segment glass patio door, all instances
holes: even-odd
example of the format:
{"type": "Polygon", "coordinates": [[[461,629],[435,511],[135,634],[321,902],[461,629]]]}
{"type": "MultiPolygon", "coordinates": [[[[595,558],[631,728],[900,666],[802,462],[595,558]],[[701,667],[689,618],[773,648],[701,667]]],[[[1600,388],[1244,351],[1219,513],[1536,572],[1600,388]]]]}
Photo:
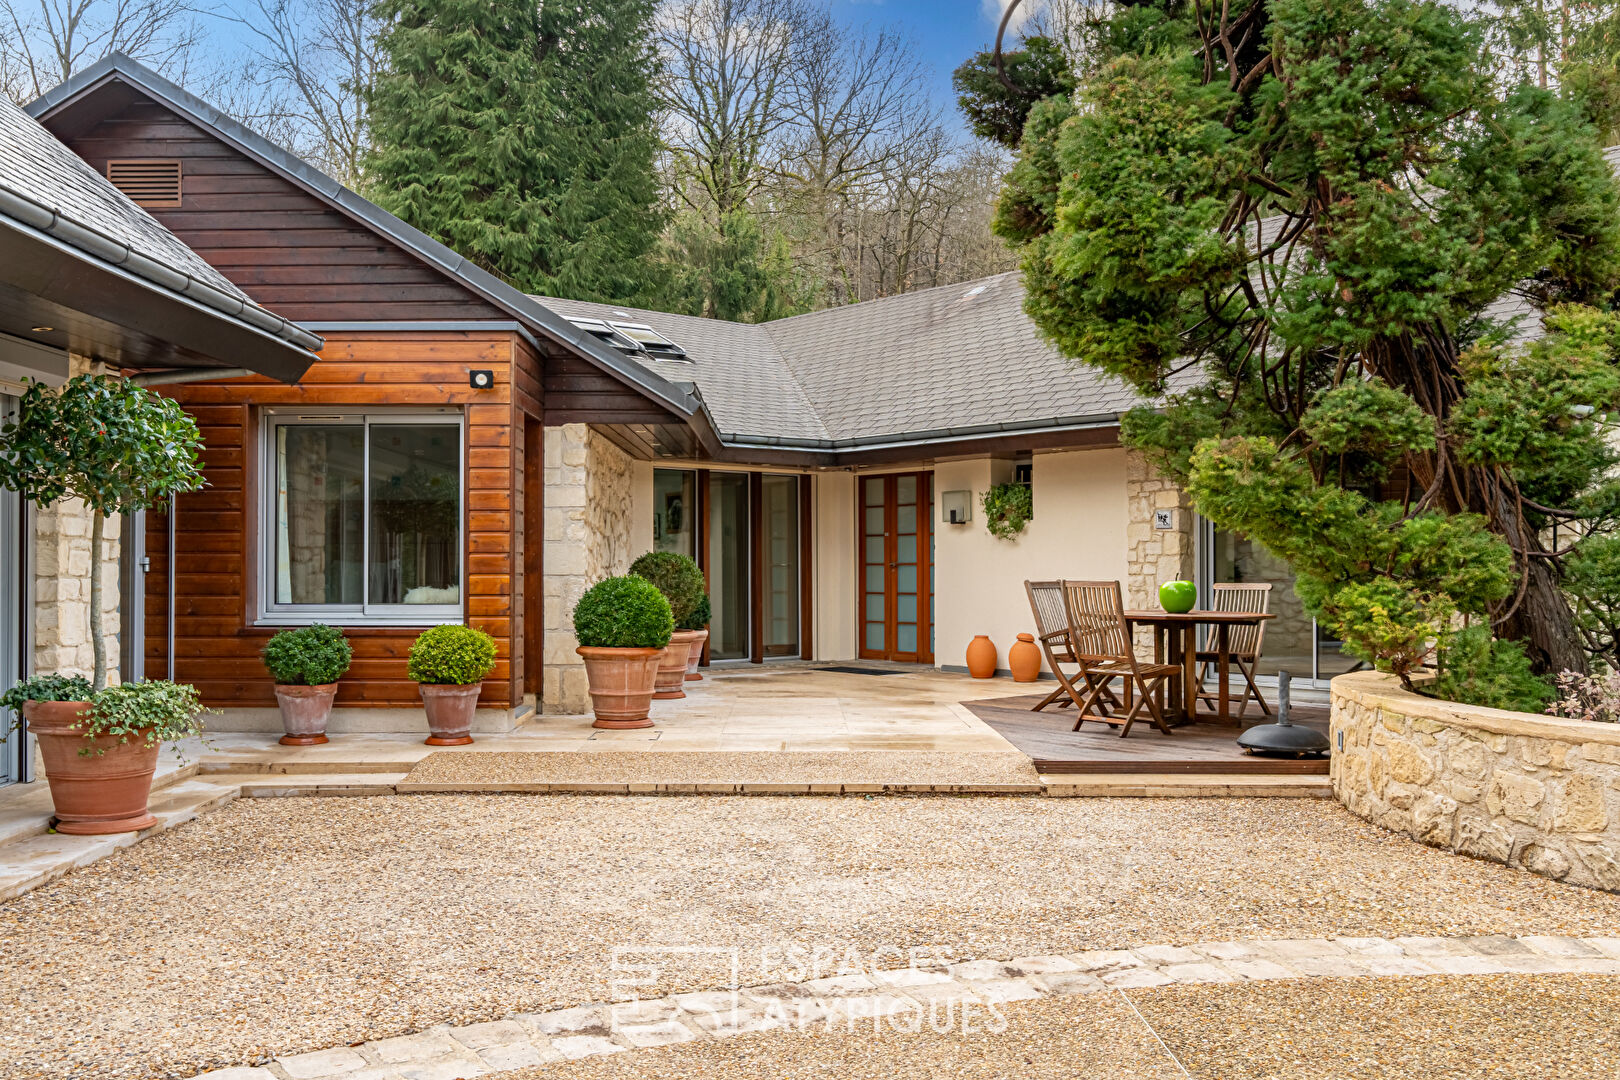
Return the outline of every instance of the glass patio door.
{"type": "Polygon", "coordinates": [[[933,662],[932,592],[933,594],[930,473],[907,473],[861,478],[858,491],[861,550],[861,658],[913,662],[933,662]]]}
{"type": "Polygon", "coordinates": [[[707,534],[708,542],[709,589],[712,609],[709,646],[711,660],[745,659],[750,656],[750,611],[751,547],[749,477],[747,473],[711,472],[709,478],[707,534]]]}
{"type": "Polygon", "coordinates": [[[761,609],[763,625],[762,650],[767,657],[800,656],[801,523],[799,485],[803,482],[798,476],[765,474],[761,477],[763,570],[761,609]]]}

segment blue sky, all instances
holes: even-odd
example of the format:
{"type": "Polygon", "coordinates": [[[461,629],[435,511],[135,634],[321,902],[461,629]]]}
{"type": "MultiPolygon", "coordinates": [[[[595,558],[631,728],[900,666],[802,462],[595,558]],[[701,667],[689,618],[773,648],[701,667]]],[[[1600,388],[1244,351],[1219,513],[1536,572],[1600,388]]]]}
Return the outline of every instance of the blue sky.
{"type": "Polygon", "coordinates": [[[949,119],[961,124],[950,82],[951,71],[973,53],[993,42],[1000,7],[992,0],[831,0],[832,10],[839,19],[848,25],[897,26],[916,42],[918,61],[931,69],[931,82],[935,99],[949,119]]]}

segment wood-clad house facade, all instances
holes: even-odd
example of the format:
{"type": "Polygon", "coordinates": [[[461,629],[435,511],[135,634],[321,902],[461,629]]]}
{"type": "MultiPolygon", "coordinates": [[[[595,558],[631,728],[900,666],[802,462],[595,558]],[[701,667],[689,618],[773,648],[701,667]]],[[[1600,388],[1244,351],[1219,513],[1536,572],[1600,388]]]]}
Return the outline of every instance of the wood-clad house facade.
{"type": "Polygon", "coordinates": [[[268,720],[276,699],[259,655],[270,635],[287,626],[319,621],[344,627],[354,649],[354,665],[340,684],[338,705],[370,707],[369,726],[387,729],[387,710],[421,708],[405,664],[410,645],[425,625],[461,620],[495,637],[499,663],[481,692],[479,728],[511,727],[540,689],[545,427],[588,422],[628,454],[647,454],[660,441],[695,451],[693,396],[647,373],[509,287],[124,57],[113,57],[35,102],[29,111],[95,170],[117,178],[122,163],[160,164],[139,175],[176,178],[179,188],[144,202],[149,212],[248,295],[326,339],[304,378],[289,386],[256,376],[161,386],[197,419],[203,436],[206,489],[177,498],[172,514],[147,514],[144,671],[198,685],[207,704],[238,720],[268,720]]]}

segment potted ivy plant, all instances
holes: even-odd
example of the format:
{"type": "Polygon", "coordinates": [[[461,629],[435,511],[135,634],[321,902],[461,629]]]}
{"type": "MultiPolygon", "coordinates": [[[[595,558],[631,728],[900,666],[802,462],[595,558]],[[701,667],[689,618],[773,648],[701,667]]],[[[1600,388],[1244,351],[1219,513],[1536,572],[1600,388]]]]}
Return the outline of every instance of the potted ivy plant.
{"type": "Polygon", "coordinates": [[[700,650],[706,632],[700,628],[708,622],[707,612],[703,610],[703,625],[692,625],[701,608],[708,608],[708,600],[702,571],[689,556],[669,552],[649,552],[634,560],[629,573],[646,579],[656,586],[669,603],[675,628],[658,666],[654,695],[656,699],[685,698],[683,687],[693,649],[700,650]]]}
{"type": "Polygon", "coordinates": [[[0,704],[15,713],[14,728],[31,730],[38,742],[55,810],[57,832],[75,835],[94,835],[138,831],[158,823],[147,806],[161,744],[200,734],[204,710],[194,686],[159,680],[111,686],[92,692],[88,680],[78,676],[42,675],[26,680],[0,696],[0,704]]]}
{"type": "Polygon", "coordinates": [[[983,493],[981,504],[986,520],[987,530],[998,539],[1012,539],[1022,532],[1032,517],[1033,511],[1032,491],[1030,484],[1018,482],[996,484],[983,493]]]}
{"type": "Polygon", "coordinates": [[[425,744],[437,746],[467,745],[473,742],[470,731],[483,679],[494,669],[496,654],[495,640],[482,630],[463,625],[448,624],[430,628],[417,638],[409,653],[408,674],[419,686],[431,732],[425,744]]]}
{"type": "Polygon", "coordinates": [[[108,638],[103,623],[106,516],[154,508],[178,492],[195,491],[205,486],[198,457],[202,442],[195,421],[174,402],[112,375],[74,376],[58,391],[34,381],[20,397],[15,419],[0,429],[0,485],[41,506],[76,498],[90,511],[88,617],[94,667],[87,681],[71,674],[43,674],[8,693],[5,698],[39,740],[62,831],[101,833],[139,830],[153,824],[146,807],[159,742],[195,733],[202,710],[194,688],[156,681],[109,688],[108,638]],[[92,790],[99,786],[109,802],[97,810],[92,790]]]}
{"type": "Polygon", "coordinates": [[[593,727],[610,729],[643,728],[654,725],[649,716],[659,664],[674,628],[670,604],[657,587],[643,577],[629,575],[604,579],[586,590],[574,608],[573,621],[578,644],[576,651],[583,658],[595,717],[593,727]]]}
{"type": "Polygon", "coordinates": [[[352,649],[341,630],[323,623],[278,632],[270,639],[262,653],[263,662],[272,677],[285,732],[279,741],[282,745],[314,745],[328,742],[326,728],[337,690],[337,681],[350,668],[352,649]]]}

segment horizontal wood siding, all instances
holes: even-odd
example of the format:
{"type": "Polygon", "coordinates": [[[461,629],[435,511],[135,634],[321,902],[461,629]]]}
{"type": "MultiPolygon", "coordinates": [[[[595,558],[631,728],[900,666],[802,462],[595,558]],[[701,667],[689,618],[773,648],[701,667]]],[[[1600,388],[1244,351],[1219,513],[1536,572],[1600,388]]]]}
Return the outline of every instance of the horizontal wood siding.
{"type": "Polygon", "coordinates": [[[544,357],[543,379],[544,419],[548,427],[570,423],[626,424],[681,424],[685,423],[637,390],[580,358],[559,349],[544,357]]]}
{"type": "MultiPolygon", "coordinates": [[[[257,408],[271,405],[348,406],[464,406],[467,421],[464,597],[468,622],[490,633],[497,640],[497,668],[485,682],[479,705],[504,709],[520,701],[522,629],[514,607],[514,583],[522,546],[515,501],[521,489],[521,427],[515,431],[516,397],[513,387],[515,335],[503,332],[330,334],[325,349],[300,386],[286,386],[258,378],[171,387],[167,390],[196,418],[204,439],[205,491],[180,496],[177,508],[175,678],[196,684],[211,707],[274,706],[273,688],[258,655],[277,627],[254,627],[257,550],[269,523],[258,521],[257,408]],[[495,387],[476,391],[468,387],[468,368],[494,370],[495,387]]],[[[406,673],[407,652],[421,628],[346,627],[354,650],[354,665],[339,685],[338,705],[417,707],[421,698],[406,673]]],[[[148,514],[151,572],[147,575],[146,660],[148,672],[167,671],[167,516],[148,514]]]]}
{"type": "Polygon", "coordinates": [[[103,175],[109,158],[173,158],[182,162],[183,198],[179,208],[153,208],[149,212],[256,301],[293,321],[466,320],[510,317],[394,243],[354,221],[158,103],[143,97],[69,141],[71,148],[103,175]]]}

